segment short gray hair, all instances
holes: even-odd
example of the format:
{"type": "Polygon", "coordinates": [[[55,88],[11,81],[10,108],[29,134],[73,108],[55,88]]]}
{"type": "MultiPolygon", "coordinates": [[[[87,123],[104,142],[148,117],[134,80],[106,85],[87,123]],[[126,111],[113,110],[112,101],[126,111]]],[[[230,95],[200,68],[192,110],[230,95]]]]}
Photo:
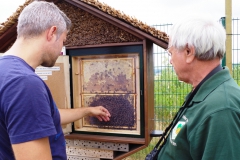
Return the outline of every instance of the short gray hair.
{"type": "Polygon", "coordinates": [[[178,49],[185,49],[183,48],[187,46],[185,45],[192,46],[195,48],[195,57],[199,59],[200,60],[210,60],[214,59],[218,56],[221,60],[224,57],[225,51],[226,32],[222,25],[218,22],[207,18],[201,18],[197,17],[199,18],[192,18],[186,19],[173,25],[171,32],[169,35],[170,39],[169,43],[169,47],[173,46],[178,49]]]}
{"type": "Polygon", "coordinates": [[[29,38],[37,36],[41,34],[52,26],[57,26],[57,37],[58,37],[66,30],[70,31],[71,24],[71,20],[53,3],[46,2],[42,1],[34,1],[23,9],[18,19],[17,32],[19,37],[29,38]]]}

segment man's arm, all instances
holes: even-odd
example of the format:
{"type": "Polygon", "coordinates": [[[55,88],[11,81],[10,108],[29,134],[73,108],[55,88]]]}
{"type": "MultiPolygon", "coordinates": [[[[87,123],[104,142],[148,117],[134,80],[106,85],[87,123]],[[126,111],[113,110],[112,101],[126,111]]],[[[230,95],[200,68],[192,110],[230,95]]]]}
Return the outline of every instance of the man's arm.
{"type": "Polygon", "coordinates": [[[97,117],[100,121],[104,120],[105,121],[109,121],[111,116],[107,109],[101,106],[97,106],[99,107],[86,107],[71,109],[59,109],[61,120],[61,124],[67,124],[75,121],[84,117],[85,116],[93,116],[97,117]]]}
{"type": "Polygon", "coordinates": [[[14,152],[15,158],[15,159],[20,160],[52,160],[51,150],[50,148],[49,141],[48,137],[44,137],[46,138],[43,138],[27,142],[17,144],[13,144],[12,147],[14,152]]]}

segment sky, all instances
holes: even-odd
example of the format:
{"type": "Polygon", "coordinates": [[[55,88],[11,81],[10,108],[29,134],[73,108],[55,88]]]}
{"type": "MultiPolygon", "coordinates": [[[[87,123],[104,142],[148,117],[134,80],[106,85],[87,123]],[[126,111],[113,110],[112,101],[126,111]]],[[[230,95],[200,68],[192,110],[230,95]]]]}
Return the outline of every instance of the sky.
{"type": "MultiPolygon", "coordinates": [[[[122,11],[126,14],[135,18],[149,25],[164,24],[169,23],[173,24],[173,23],[182,18],[191,15],[198,15],[211,17],[214,19],[218,20],[222,17],[225,17],[225,0],[100,0],[98,1],[103,2],[116,9],[122,11]]],[[[20,5],[24,4],[25,0],[0,0],[0,23],[6,21],[7,18],[13,14],[20,5]]],[[[232,0],[232,18],[240,18],[240,0],[232,0]]]]}
{"type": "MultiPolygon", "coordinates": [[[[210,17],[218,21],[221,17],[225,17],[225,2],[230,0],[97,0],[104,3],[108,5],[117,10],[123,11],[126,15],[131,16],[149,25],[153,25],[166,26],[165,24],[173,24],[177,21],[187,16],[198,16],[198,15],[210,17]]],[[[0,24],[6,21],[8,17],[12,15],[20,5],[24,4],[25,0],[0,0],[0,24]]],[[[232,0],[232,18],[240,18],[240,0],[232,0]]],[[[168,29],[164,29],[160,28],[156,28],[158,29],[167,33],[168,33],[168,29]]],[[[163,61],[156,58],[155,58],[155,61],[163,61]]],[[[236,61],[240,61],[240,59],[236,61]]]]}

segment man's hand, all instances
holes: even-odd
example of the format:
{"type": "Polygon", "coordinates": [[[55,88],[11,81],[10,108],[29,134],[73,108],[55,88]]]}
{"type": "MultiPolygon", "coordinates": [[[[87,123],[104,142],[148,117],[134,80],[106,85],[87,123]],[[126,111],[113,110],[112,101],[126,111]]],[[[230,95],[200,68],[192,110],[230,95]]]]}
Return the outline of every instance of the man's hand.
{"type": "Polygon", "coordinates": [[[80,119],[86,116],[93,116],[97,118],[101,121],[109,121],[111,116],[108,110],[105,108],[101,106],[98,106],[94,107],[83,107],[72,109],[59,109],[61,119],[61,123],[62,125],[70,123],[80,119]]]}
{"type": "Polygon", "coordinates": [[[109,121],[111,116],[108,110],[105,108],[101,106],[98,106],[94,107],[87,107],[90,109],[90,113],[89,116],[96,116],[94,117],[98,118],[99,121],[109,121]]]}

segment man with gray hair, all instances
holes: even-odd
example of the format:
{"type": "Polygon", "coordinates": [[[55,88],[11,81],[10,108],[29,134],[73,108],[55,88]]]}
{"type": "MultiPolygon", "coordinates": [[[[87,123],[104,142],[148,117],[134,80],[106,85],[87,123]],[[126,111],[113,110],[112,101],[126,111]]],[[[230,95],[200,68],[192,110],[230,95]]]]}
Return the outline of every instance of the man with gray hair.
{"type": "Polygon", "coordinates": [[[185,102],[164,134],[166,138],[160,147],[158,154],[158,160],[234,160],[239,159],[240,155],[239,149],[240,145],[240,89],[238,85],[231,76],[227,67],[221,67],[221,61],[224,56],[226,35],[224,28],[218,22],[204,18],[191,18],[182,21],[173,25],[172,29],[169,35],[169,45],[167,50],[170,56],[170,62],[173,66],[179,80],[192,85],[193,90],[186,98],[185,102]]]}
{"type": "Polygon", "coordinates": [[[101,106],[93,107],[85,107],[73,109],[58,109],[47,86],[41,78],[35,74],[35,69],[39,66],[52,67],[60,54],[64,42],[71,25],[71,21],[57,6],[52,3],[41,1],[34,1],[23,10],[18,19],[17,34],[17,39],[13,45],[0,59],[0,148],[0,159],[7,160],[17,159],[18,160],[44,160],[57,159],[62,160],[67,159],[64,135],[62,131],[61,124],[67,124],[77,120],[87,115],[95,116],[101,121],[109,121],[110,114],[107,109],[101,106]]]}

